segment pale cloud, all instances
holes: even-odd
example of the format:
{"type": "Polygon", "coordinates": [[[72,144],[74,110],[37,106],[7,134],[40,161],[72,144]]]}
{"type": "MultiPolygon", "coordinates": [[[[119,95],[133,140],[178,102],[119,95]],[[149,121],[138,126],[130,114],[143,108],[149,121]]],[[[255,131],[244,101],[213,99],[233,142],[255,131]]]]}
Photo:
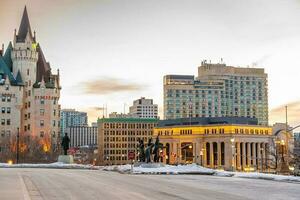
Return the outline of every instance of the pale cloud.
{"type": "Polygon", "coordinates": [[[92,107],[91,109],[95,110],[96,111],[103,111],[104,109],[104,107],[92,107]]]}
{"type": "MultiPolygon", "coordinates": [[[[224,58],[227,65],[238,66],[245,66],[255,64],[259,67],[264,67],[268,74],[270,119],[270,123],[285,121],[284,103],[299,99],[298,84],[300,65],[299,53],[300,49],[300,1],[262,0],[243,1],[237,0],[205,0],[177,1],[171,0],[159,1],[133,0],[129,2],[121,0],[102,1],[96,0],[83,1],[79,0],[54,0],[50,1],[32,0],[0,0],[0,25],[1,29],[0,42],[6,44],[13,39],[13,30],[19,26],[25,4],[27,5],[32,29],[37,31],[37,41],[43,44],[44,50],[55,71],[56,67],[60,68],[62,86],[60,103],[62,107],[83,108],[107,104],[109,112],[123,110],[123,102],[130,102],[137,96],[147,96],[154,99],[160,106],[159,112],[162,117],[163,93],[163,75],[170,74],[196,74],[197,67],[203,58],[217,63],[220,57],[224,58]],[[111,78],[107,81],[103,78],[99,81],[98,77],[110,77],[112,74],[123,79],[111,78]],[[87,83],[82,85],[77,83],[87,83]]],[[[297,122],[297,109],[292,104],[289,108],[289,120],[292,124],[297,122]]],[[[102,111],[86,109],[93,116],[101,115],[102,111]]]]}
{"type": "Polygon", "coordinates": [[[144,87],[146,86],[124,80],[118,79],[116,78],[106,77],[102,77],[100,78],[83,82],[79,84],[83,93],[91,95],[106,95],[115,93],[120,92],[136,92],[146,88],[144,87]]]}

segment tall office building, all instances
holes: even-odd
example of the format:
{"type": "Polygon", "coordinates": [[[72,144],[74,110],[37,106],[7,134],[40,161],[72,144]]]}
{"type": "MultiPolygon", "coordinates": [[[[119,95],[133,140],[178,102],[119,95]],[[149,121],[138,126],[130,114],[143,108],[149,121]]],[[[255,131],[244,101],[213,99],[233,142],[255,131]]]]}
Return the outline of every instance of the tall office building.
{"type": "Polygon", "coordinates": [[[145,97],[141,97],[141,98],[134,101],[132,106],[130,106],[129,111],[129,115],[132,116],[139,118],[158,118],[158,106],[157,104],[153,104],[153,100],[151,99],[146,99],[145,97]]]}
{"type": "Polygon", "coordinates": [[[260,125],[268,125],[268,91],[267,74],[265,73],[263,68],[246,68],[227,66],[224,64],[213,64],[203,61],[198,69],[198,78],[191,75],[166,75],[164,78],[164,115],[165,119],[171,119],[191,117],[220,117],[231,116],[257,118],[260,125]]]}
{"type": "Polygon", "coordinates": [[[62,137],[66,131],[67,128],[77,126],[87,126],[88,124],[88,117],[86,112],[81,112],[77,111],[74,109],[62,109],[61,112],[60,120],[61,122],[61,129],[62,137]]]}
{"type": "Polygon", "coordinates": [[[32,32],[26,7],[25,7],[18,32],[15,30],[13,42],[10,42],[5,52],[3,48],[0,54],[0,79],[1,119],[0,130],[1,134],[0,139],[0,149],[3,151],[11,151],[5,143],[10,141],[14,138],[19,130],[20,136],[20,140],[23,146],[29,147],[33,138],[38,138],[38,143],[42,145],[45,151],[49,151],[52,147],[56,145],[58,141],[59,129],[60,106],[58,103],[60,96],[60,81],[59,70],[55,76],[51,70],[50,64],[46,60],[41,47],[34,32],[32,32]],[[25,137],[26,139],[26,145],[23,144],[25,137]]]}

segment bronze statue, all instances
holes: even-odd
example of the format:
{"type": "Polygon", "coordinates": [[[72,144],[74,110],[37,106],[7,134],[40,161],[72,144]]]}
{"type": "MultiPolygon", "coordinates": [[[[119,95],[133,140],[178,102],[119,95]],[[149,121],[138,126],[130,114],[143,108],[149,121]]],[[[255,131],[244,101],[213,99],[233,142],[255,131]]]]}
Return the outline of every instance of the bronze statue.
{"type": "Polygon", "coordinates": [[[63,137],[61,145],[62,145],[64,151],[64,155],[67,155],[67,151],[69,148],[70,139],[69,138],[66,132],[64,137],[63,137]]]}
{"type": "Polygon", "coordinates": [[[147,163],[151,162],[151,158],[152,150],[154,144],[152,142],[152,138],[150,138],[148,142],[147,147],[145,151],[146,157],[146,161],[147,163]]]}
{"type": "Polygon", "coordinates": [[[145,162],[145,154],[144,145],[144,141],[142,139],[138,138],[138,144],[139,158],[140,163],[141,162],[145,162]]]}
{"type": "Polygon", "coordinates": [[[159,136],[157,136],[154,146],[153,152],[154,156],[154,162],[157,162],[155,163],[159,162],[160,155],[159,157],[159,155],[161,147],[162,149],[162,145],[163,144],[159,143],[159,136]]]}

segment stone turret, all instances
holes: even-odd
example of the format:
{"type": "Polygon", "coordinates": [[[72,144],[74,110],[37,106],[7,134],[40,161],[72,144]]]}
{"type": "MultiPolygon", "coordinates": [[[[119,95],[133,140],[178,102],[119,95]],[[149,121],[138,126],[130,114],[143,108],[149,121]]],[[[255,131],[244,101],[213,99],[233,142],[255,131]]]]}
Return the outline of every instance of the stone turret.
{"type": "Polygon", "coordinates": [[[14,47],[11,53],[11,57],[13,64],[13,73],[14,77],[16,77],[19,70],[24,81],[30,81],[34,83],[36,80],[36,64],[38,60],[38,53],[36,49],[36,45],[35,38],[33,37],[31,29],[27,11],[26,7],[25,6],[20,26],[18,32],[17,36],[15,31],[14,42],[14,47]]]}

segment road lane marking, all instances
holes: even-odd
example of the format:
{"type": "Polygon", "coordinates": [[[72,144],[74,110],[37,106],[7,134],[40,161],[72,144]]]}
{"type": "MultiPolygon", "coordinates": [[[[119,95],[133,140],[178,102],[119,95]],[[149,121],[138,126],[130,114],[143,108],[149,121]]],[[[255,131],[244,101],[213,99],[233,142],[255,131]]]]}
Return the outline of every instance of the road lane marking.
{"type": "Polygon", "coordinates": [[[31,200],[30,196],[29,195],[28,191],[23,178],[21,174],[20,173],[19,171],[18,176],[19,177],[22,190],[24,200],[31,200]]]}

